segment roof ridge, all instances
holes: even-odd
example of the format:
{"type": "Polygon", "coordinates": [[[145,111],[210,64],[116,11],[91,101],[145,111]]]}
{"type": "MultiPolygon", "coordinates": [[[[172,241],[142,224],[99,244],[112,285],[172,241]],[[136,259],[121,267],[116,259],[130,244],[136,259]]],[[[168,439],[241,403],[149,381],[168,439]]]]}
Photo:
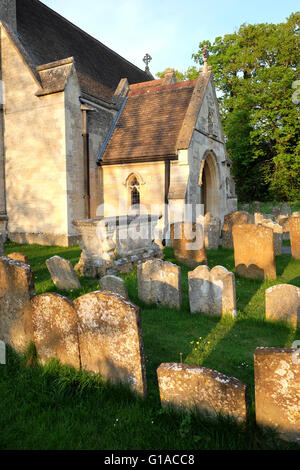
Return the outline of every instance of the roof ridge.
{"type": "MultiPolygon", "coordinates": [[[[49,7],[41,1],[39,0],[31,0],[35,2],[36,2],[46,9],[50,11],[50,12],[76,29],[84,35],[88,37],[112,53],[116,56],[120,58],[135,68],[139,71],[145,73],[146,75],[146,72],[141,69],[137,66],[116,52],[88,33],[57,12],[49,7]]],[[[151,81],[153,80],[148,80],[151,81]]]]}

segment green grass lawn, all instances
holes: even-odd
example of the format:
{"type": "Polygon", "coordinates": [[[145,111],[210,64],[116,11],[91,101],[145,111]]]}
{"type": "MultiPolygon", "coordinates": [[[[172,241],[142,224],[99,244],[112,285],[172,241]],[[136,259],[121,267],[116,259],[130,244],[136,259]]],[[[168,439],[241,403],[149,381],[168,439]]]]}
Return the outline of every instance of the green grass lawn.
{"type": "MultiPolygon", "coordinates": [[[[276,258],[278,277],[276,281],[263,281],[247,280],[236,276],[238,314],[236,319],[190,314],[188,304],[188,287],[187,274],[189,269],[182,265],[183,289],[183,305],[180,311],[166,308],[146,305],[139,301],[137,294],[137,278],[135,272],[123,275],[132,301],[141,307],[143,334],[147,369],[148,395],[146,399],[138,398],[123,386],[112,386],[102,381],[100,377],[63,367],[53,361],[43,367],[38,365],[30,351],[21,358],[9,349],[7,366],[0,366],[0,449],[31,449],[166,450],[225,449],[296,449],[300,450],[300,446],[280,441],[274,432],[260,430],[255,426],[253,352],[258,346],[281,347],[290,347],[293,341],[300,338],[300,332],[283,323],[274,323],[265,321],[264,304],[265,289],[275,284],[290,283],[300,287],[300,261],[293,260],[290,255],[282,255],[276,258]],[[239,426],[232,420],[220,417],[216,421],[196,415],[161,409],[157,384],[156,369],[163,362],[180,362],[181,358],[186,363],[208,367],[233,376],[241,380],[249,386],[250,410],[247,426],[239,426]]],[[[66,248],[17,245],[12,243],[6,243],[6,254],[19,250],[28,256],[35,276],[36,293],[57,292],[72,298],[100,288],[96,279],[81,278],[82,289],[71,292],[58,291],[53,284],[45,264],[46,259],[56,254],[67,258],[75,265],[81,253],[78,247],[66,248]]],[[[208,266],[222,265],[235,273],[233,251],[220,248],[208,252],[208,266]]],[[[165,251],[165,259],[174,262],[173,250],[168,247],[165,251]]]]}

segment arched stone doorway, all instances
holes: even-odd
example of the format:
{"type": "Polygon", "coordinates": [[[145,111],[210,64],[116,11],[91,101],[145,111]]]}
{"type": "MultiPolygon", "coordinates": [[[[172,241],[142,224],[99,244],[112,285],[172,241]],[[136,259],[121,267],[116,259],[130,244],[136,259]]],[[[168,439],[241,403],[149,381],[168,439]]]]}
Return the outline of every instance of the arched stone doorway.
{"type": "Polygon", "coordinates": [[[200,169],[199,184],[201,188],[201,202],[204,206],[204,214],[210,212],[213,216],[220,217],[220,193],[219,172],[215,155],[213,151],[209,151],[204,157],[202,161],[200,169]]]}

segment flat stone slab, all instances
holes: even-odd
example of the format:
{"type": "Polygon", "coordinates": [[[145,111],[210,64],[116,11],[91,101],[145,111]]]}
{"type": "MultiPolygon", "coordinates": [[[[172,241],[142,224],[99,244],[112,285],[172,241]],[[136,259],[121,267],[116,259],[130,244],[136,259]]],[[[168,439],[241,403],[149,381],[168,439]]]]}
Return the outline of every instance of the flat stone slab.
{"type": "Polygon", "coordinates": [[[216,266],[210,271],[209,266],[199,266],[193,271],[188,273],[189,285],[189,293],[190,309],[191,313],[201,312],[206,314],[221,315],[228,314],[234,317],[236,316],[236,295],[234,274],[230,272],[225,268],[221,266],[216,266]]]}
{"type": "Polygon", "coordinates": [[[128,299],[128,294],[126,286],[124,280],[114,275],[109,275],[102,277],[100,280],[100,287],[101,291],[108,291],[114,293],[116,293],[120,295],[126,299],[128,299]]]}
{"type": "Polygon", "coordinates": [[[59,256],[54,256],[47,260],[46,265],[49,271],[52,278],[53,282],[57,288],[63,290],[80,289],[81,285],[74,269],[71,262],[59,256]]]}
{"type": "Polygon", "coordinates": [[[292,324],[295,328],[300,325],[300,288],[289,284],[282,284],[280,285],[276,285],[267,289],[265,293],[266,303],[266,318],[273,320],[283,320],[288,322],[292,324]]]}
{"type": "Polygon", "coordinates": [[[142,264],[138,265],[137,269],[138,275],[138,294],[140,299],[146,303],[150,304],[153,303],[179,309],[181,306],[182,301],[181,280],[181,271],[180,267],[172,263],[160,260],[149,260],[142,264]]]}
{"type": "Polygon", "coordinates": [[[300,217],[293,216],[289,218],[289,225],[290,233],[291,247],[292,257],[300,260],[300,217]]]}
{"type": "Polygon", "coordinates": [[[0,339],[13,348],[18,352],[23,352],[33,339],[32,317],[31,300],[35,294],[33,274],[29,265],[11,259],[6,257],[0,257],[0,339]]]}
{"type": "Polygon", "coordinates": [[[242,277],[254,279],[263,279],[267,278],[276,279],[276,273],[275,256],[273,231],[271,228],[260,225],[235,225],[233,228],[234,252],[236,272],[242,277]]]}
{"type": "Polygon", "coordinates": [[[38,356],[43,363],[51,359],[57,359],[63,364],[72,366],[78,369],[80,368],[80,362],[78,338],[78,332],[77,317],[73,302],[66,298],[56,293],[50,293],[37,296],[32,300],[33,320],[34,338],[38,356]]]}
{"type": "Polygon", "coordinates": [[[74,301],[79,323],[79,339],[82,369],[101,374],[105,379],[115,383],[122,382],[129,385],[132,390],[142,395],[146,395],[146,375],[141,325],[140,311],[138,307],[117,294],[97,291],[80,297],[74,301]]]}
{"type": "Polygon", "coordinates": [[[256,348],[254,355],[255,377],[255,396],[256,418],[258,425],[270,427],[278,431],[283,439],[300,443],[300,351],[296,349],[256,348]]]}
{"type": "Polygon", "coordinates": [[[166,363],[160,365],[157,371],[161,402],[163,407],[170,405],[189,410],[196,408],[200,413],[214,416],[219,413],[233,417],[238,421],[242,422],[246,420],[247,412],[247,405],[246,398],[247,386],[237,379],[207,368],[174,363],[166,363]]]}

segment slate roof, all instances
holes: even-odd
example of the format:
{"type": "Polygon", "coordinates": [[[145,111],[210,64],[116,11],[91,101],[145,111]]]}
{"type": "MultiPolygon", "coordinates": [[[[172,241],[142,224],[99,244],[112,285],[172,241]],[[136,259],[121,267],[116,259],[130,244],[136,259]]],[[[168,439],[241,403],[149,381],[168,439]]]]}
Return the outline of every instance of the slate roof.
{"type": "Polygon", "coordinates": [[[182,135],[182,130],[188,124],[188,139],[190,139],[210,75],[197,79],[165,85],[162,79],[153,81],[149,83],[142,83],[130,86],[127,102],[114,130],[113,134],[102,157],[101,164],[123,163],[131,161],[136,162],[140,160],[152,161],[159,157],[177,157],[178,151],[178,143],[182,135]],[[197,108],[197,112],[190,117],[192,108],[197,108]]]}
{"type": "Polygon", "coordinates": [[[129,83],[136,83],[152,80],[146,73],[120,56],[97,40],[90,36],[49,8],[38,0],[17,0],[17,25],[18,39],[30,57],[32,65],[36,67],[67,58],[74,57],[75,64],[82,91],[88,94],[109,102],[122,77],[126,77],[129,83]]]}

